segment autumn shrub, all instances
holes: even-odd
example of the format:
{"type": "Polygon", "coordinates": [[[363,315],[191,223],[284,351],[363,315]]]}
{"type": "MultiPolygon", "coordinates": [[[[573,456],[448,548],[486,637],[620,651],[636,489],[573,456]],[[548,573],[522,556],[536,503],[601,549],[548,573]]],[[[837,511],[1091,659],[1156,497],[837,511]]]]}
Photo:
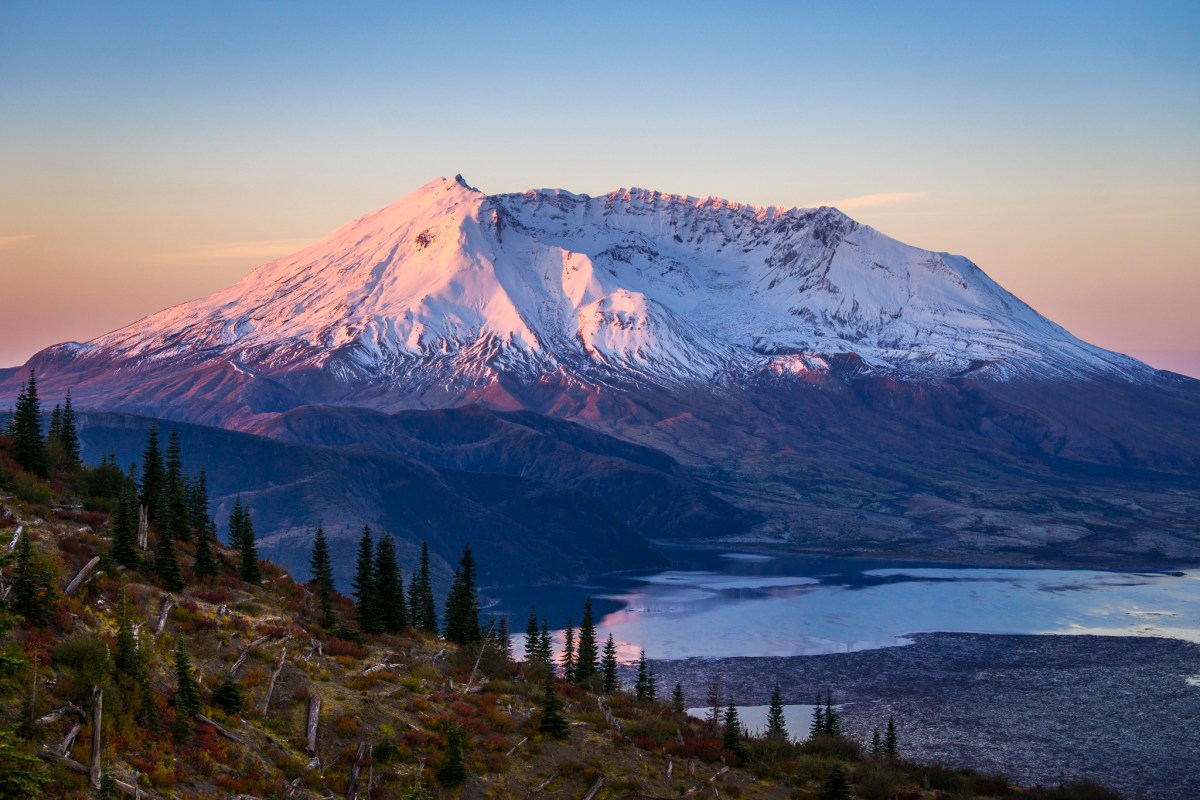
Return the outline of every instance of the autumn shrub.
{"type": "Polygon", "coordinates": [[[61,666],[64,679],[59,682],[58,693],[80,703],[90,695],[92,685],[108,689],[110,675],[114,667],[108,642],[97,634],[83,633],[74,635],[62,641],[54,650],[54,661],[61,666]]]}
{"type": "Polygon", "coordinates": [[[339,736],[346,739],[352,738],[358,735],[362,727],[360,721],[355,717],[351,715],[341,715],[335,722],[334,729],[339,736]]]}
{"type": "Polygon", "coordinates": [[[331,656],[348,656],[354,659],[363,659],[368,653],[367,648],[355,642],[345,639],[335,637],[329,640],[324,646],[325,653],[331,656]]]}

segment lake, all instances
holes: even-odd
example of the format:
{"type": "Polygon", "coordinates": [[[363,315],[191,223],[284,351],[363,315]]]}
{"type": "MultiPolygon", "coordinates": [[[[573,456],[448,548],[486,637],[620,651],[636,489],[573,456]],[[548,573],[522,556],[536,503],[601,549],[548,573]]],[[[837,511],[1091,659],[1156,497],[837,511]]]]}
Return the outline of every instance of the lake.
{"type": "Polygon", "coordinates": [[[495,601],[489,611],[509,615],[511,629],[523,632],[530,602],[558,629],[571,617],[577,625],[585,596],[593,596],[600,635],[614,634],[623,660],[634,660],[642,647],[651,659],[818,655],[909,644],[908,634],[926,632],[963,632],[1009,634],[1085,634],[1170,637],[1200,643],[1200,570],[1152,572],[1051,569],[999,569],[847,559],[773,557],[731,552],[690,554],[688,568],[607,576],[582,585],[508,588],[487,593],[495,601]]]}

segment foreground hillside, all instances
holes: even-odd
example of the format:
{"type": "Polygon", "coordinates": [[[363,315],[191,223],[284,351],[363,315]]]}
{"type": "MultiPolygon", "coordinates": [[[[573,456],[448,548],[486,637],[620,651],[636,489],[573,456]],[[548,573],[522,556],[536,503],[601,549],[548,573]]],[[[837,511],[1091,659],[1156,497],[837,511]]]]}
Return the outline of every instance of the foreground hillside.
{"type": "Polygon", "coordinates": [[[601,695],[548,674],[538,663],[515,663],[506,653],[502,637],[490,635],[459,646],[412,628],[393,634],[362,634],[354,605],[343,597],[323,611],[320,587],[301,585],[270,563],[257,564],[262,581],[245,583],[237,554],[216,544],[217,575],[202,579],[196,575],[199,540],[176,542],[184,590],[166,591],[153,558],[163,534],[151,528],[141,570],[118,567],[110,532],[113,468],[48,468],[45,478],[27,473],[12,457],[12,440],[0,436],[0,596],[0,795],[7,797],[111,797],[138,792],[144,797],[338,797],[361,798],[485,797],[658,798],[697,796],[775,798],[1110,798],[1116,795],[1086,784],[1028,791],[1002,779],[890,758],[840,735],[823,733],[803,745],[739,736],[722,726],[684,717],[675,707],[618,690],[601,695]]]}

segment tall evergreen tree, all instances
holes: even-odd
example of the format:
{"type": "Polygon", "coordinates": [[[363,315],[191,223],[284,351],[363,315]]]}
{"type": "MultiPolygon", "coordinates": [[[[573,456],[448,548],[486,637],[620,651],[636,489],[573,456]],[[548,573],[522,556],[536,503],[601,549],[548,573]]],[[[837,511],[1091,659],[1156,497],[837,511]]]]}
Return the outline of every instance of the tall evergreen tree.
{"type": "Polygon", "coordinates": [[[560,663],[563,679],[569,683],[574,683],[576,678],[576,663],[575,632],[572,620],[568,618],[564,634],[564,646],[560,663]]]}
{"type": "Polygon", "coordinates": [[[159,526],[177,539],[190,540],[192,534],[191,523],[187,499],[187,484],[182,465],[182,451],[177,429],[172,429],[168,442],[162,500],[160,504],[163,511],[163,519],[159,526]]]}
{"type": "Polygon", "coordinates": [[[129,482],[125,482],[122,487],[116,511],[109,523],[112,542],[110,555],[117,564],[132,569],[140,568],[142,561],[137,542],[138,520],[138,507],[135,487],[129,482]]]}
{"type": "Polygon", "coordinates": [[[41,626],[49,622],[57,597],[51,572],[47,564],[35,553],[30,532],[25,532],[21,537],[15,552],[14,574],[11,594],[13,610],[31,624],[41,626]]]}
{"type": "Polygon", "coordinates": [[[129,610],[126,583],[122,578],[117,611],[117,621],[116,654],[114,660],[116,674],[137,677],[142,673],[142,664],[129,610]]]}
{"type": "Polygon", "coordinates": [[[708,711],[706,723],[711,731],[716,731],[720,724],[723,710],[722,683],[720,672],[716,672],[710,683],[706,697],[708,711]]]}
{"type": "Polygon", "coordinates": [[[356,570],[353,582],[353,592],[356,602],[356,613],[360,629],[367,633],[380,633],[383,628],[379,604],[378,587],[375,565],[375,549],[369,526],[364,526],[359,543],[356,564],[356,570]]]}
{"type": "Polygon", "coordinates": [[[677,682],[672,693],[672,712],[676,717],[681,719],[686,713],[686,701],[684,691],[680,682],[677,682]]]}
{"type": "Polygon", "coordinates": [[[495,638],[497,650],[507,663],[513,661],[512,643],[507,616],[501,616],[496,632],[495,638]]]}
{"type": "Polygon", "coordinates": [[[842,731],[840,721],[840,716],[832,701],[831,691],[827,690],[825,710],[825,731],[832,735],[841,735],[842,731]]]}
{"type": "Polygon", "coordinates": [[[558,739],[566,739],[569,735],[569,724],[562,714],[562,704],[554,690],[553,684],[548,682],[544,685],[541,706],[541,717],[539,723],[539,731],[558,739]]]}
{"type": "Polygon", "coordinates": [[[13,455],[18,464],[28,472],[44,477],[48,475],[49,466],[45,440],[42,435],[41,422],[41,408],[38,396],[36,374],[31,368],[28,380],[23,386],[17,398],[12,416],[9,422],[9,432],[14,438],[13,455]]]}
{"type": "Polygon", "coordinates": [[[322,616],[322,625],[328,629],[333,627],[336,621],[334,601],[334,581],[330,554],[322,524],[317,525],[310,562],[311,583],[316,584],[317,594],[322,616]]]}
{"type": "Polygon", "coordinates": [[[403,580],[398,567],[393,538],[390,534],[382,533],[377,541],[375,561],[377,599],[383,630],[393,633],[401,631],[408,626],[407,604],[404,591],[403,580]]]}
{"type": "Polygon", "coordinates": [[[883,756],[883,748],[881,736],[878,728],[874,728],[873,734],[869,752],[870,757],[874,759],[881,759],[883,756]]]}
{"type": "Polygon", "coordinates": [[[246,523],[247,511],[240,495],[235,498],[234,506],[231,511],[227,522],[229,531],[228,538],[229,546],[233,549],[241,551],[242,541],[246,523]]]}
{"type": "Polygon", "coordinates": [[[475,564],[469,544],[465,546],[445,604],[445,615],[444,636],[447,641],[462,645],[481,641],[482,637],[479,621],[479,613],[480,607],[477,588],[475,564]]]}
{"type": "Polygon", "coordinates": [[[766,734],[768,739],[785,742],[789,739],[780,687],[776,683],[771,697],[768,709],[766,734]]]}
{"type": "Polygon", "coordinates": [[[599,672],[599,646],[597,640],[591,597],[585,598],[583,615],[579,630],[577,657],[575,668],[575,681],[581,684],[589,683],[599,672]]]}
{"type": "Polygon", "coordinates": [[[412,625],[417,629],[436,634],[438,629],[431,577],[428,544],[423,541],[418,569],[409,585],[409,618],[412,625]]]}
{"type": "Polygon", "coordinates": [[[174,537],[164,531],[158,533],[155,544],[154,571],[159,578],[164,588],[174,592],[182,591],[184,584],[182,572],[174,545],[174,537]]]}
{"type": "Polygon", "coordinates": [[[642,649],[639,656],[637,677],[635,681],[635,696],[637,700],[643,702],[648,700],[648,692],[649,676],[648,665],[644,649],[642,649]]]}
{"type": "Polygon", "coordinates": [[[824,710],[819,692],[818,692],[811,725],[810,730],[810,738],[827,733],[824,710]]]}
{"type": "Polygon", "coordinates": [[[56,404],[52,410],[46,436],[46,447],[48,460],[51,466],[65,466],[65,455],[62,444],[62,405],[56,404]]]}
{"type": "Polygon", "coordinates": [[[898,746],[898,737],[895,723],[894,716],[889,716],[883,747],[884,756],[890,759],[895,759],[899,757],[898,746]]]}
{"type": "Polygon", "coordinates": [[[539,636],[538,649],[539,657],[546,666],[552,669],[553,649],[553,645],[552,638],[547,621],[543,619],[539,636]]]}
{"type": "Polygon", "coordinates": [[[840,764],[834,764],[822,788],[819,796],[820,800],[852,800],[853,796],[846,773],[840,764]]]}
{"type": "Polygon", "coordinates": [[[620,682],[618,672],[617,652],[613,636],[610,632],[604,647],[601,667],[602,677],[602,691],[606,694],[620,690],[620,682]]]}
{"type": "Polygon", "coordinates": [[[524,646],[524,652],[525,662],[532,666],[535,662],[540,661],[540,650],[539,646],[540,642],[536,605],[530,607],[530,613],[527,622],[524,646]]]}
{"type": "Polygon", "coordinates": [[[746,757],[746,748],[742,736],[742,731],[737,709],[730,696],[724,717],[723,749],[732,753],[740,759],[746,757]]]}
{"type": "Polygon", "coordinates": [[[174,730],[177,739],[181,741],[186,740],[191,734],[195,717],[201,712],[201,696],[194,675],[194,671],[182,638],[177,641],[175,652],[175,667],[177,687],[173,700],[176,714],[174,730]]]}
{"type": "Polygon", "coordinates": [[[197,536],[208,530],[210,519],[210,512],[206,472],[202,469],[196,479],[187,482],[187,500],[189,523],[193,533],[197,536]]]}
{"type": "Polygon", "coordinates": [[[151,521],[160,527],[162,523],[160,504],[166,482],[165,471],[158,439],[158,429],[153,425],[148,432],[146,445],[143,454],[141,473],[141,486],[139,500],[140,504],[146,507],[151,521]]]}
{"type": "Polygon", "coordinates": [[[68,468],[77,470],[82,464],[76,416],[73,407],[71,392],[68,388],[65,397],[62,410],[60,441],[68,468]]]}
{"type": "Polygon", "coordinates": [[[463,753],[463,745],[465,737],[461,729],[453,721],[446,724],[447,749],[445,757],[436,774],[440,783],[449,788],[460,786],[466,781],[467,773],[463,753]]]}
{"type": "Polygon", "coordinates": [[[240,552],[239,573],[241,578],[244,582],[256,585],[260,585],[262,581],[262,574],[257,551],[256,539],[248,506],[244,513],[242,529],[239,548],[240,552]]]}
{"type": "Polygon", "coordinates": [[[203,526],[197,530],[195,556],[193,567],[195,574],[202,579],[214,577],[219,574],[220,570],[213,551],[213,535],[215,531],[211,522],[206,520],[203,526]]]}
{"type": "Polygon", "coordinates": [[[657,678],[652,664],[649,668],[649,672],[646,687],[647,700],[654,703],[657,699],[657,678]]]}

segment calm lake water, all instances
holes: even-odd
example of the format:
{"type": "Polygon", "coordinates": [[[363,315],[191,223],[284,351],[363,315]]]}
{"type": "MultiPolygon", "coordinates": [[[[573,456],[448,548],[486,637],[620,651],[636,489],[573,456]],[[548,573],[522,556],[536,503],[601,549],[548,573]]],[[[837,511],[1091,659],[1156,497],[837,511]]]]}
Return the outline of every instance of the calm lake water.
{"type": "Polygon", "coordinates": [[[531,602],[555,629],[563,627],[570,616],[577,625],[585,595],[593,597],[601,637],[613,633],[624,660],[633,660],[643,647],[650,658],[814,655],[904,645],[908,634],[922,632],[965,632],[1019,634],[1091,634],[1172,637],[1200,643],[1200,570],[1173,572],[1118,572],[1091,570],[977,568],[846,559],[778,558],[738,553],[692,553],[687,569],[609,576],[585,585],[513,588],[488,593],[494,602],[489,611],[508,615],[513,632],[523,631],[531,602]]]}

